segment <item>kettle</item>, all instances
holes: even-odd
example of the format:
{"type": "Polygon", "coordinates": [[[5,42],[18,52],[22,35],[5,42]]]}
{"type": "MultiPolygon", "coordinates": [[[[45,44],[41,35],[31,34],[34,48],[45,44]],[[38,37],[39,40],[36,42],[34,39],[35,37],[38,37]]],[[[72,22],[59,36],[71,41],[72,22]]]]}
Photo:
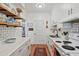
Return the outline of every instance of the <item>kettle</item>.
{"type": "Polygon", "coordinates": [[[63,32],[64,35],[66,40],[69,40],[69,33],[67,32],[63,32]]]}

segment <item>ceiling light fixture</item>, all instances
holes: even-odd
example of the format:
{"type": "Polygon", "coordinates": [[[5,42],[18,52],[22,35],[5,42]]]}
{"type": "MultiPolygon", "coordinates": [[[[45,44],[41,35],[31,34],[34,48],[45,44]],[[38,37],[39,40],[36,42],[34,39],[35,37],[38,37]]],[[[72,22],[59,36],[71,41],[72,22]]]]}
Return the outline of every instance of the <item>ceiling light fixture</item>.
{"type": "Polygon", "coordinates": [[[37,8],[45,8],[45,4],[39,3],[34,6],[37,8]]]}
{"type": "Polygon", "coordinates": [[[41,8],[44,6],[40,5],[37,7],[41,8]]]}

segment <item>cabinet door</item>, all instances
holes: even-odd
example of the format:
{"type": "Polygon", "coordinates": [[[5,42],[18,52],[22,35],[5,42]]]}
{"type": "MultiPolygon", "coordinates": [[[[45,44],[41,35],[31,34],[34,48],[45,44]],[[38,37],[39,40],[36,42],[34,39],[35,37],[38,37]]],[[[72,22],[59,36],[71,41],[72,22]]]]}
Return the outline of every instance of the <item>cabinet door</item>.
{"type": "Polygon", "coordinates": [[[79,4],[72,4],[72,13],[75,14],[79,12],[79,4]]]}
{"type": "Polygon", "coordinates": [[[21,52],[25,52],[24,48],[26,48],[22,45],[21,47],[17,49],[14,53],[11,54],[11,56],[18,56],[25,55],[21,52]]]}
{"type": "Polygon", "coordinates": [[[26,46],[24,46],[21,51],[19,51],[20,56],[26,56],[27,55],[26,50],[26,46]]]}
{"type": "Polygon", "coordinates": [[[11,54],[11,56],[20,56],[20,51],[19,47],[16,51],[11,54]]]}
{"type": "Polygon", "coordinates": [[[51,56],[55,56],[56,54],[56,50],[54,46],[53,46],[51,50],[51,56]]]}
{"type": "Polygon", "coordinates": [[[22,49],[20,53],[21,56],[29,56],[30,52],[30,46],[28,42],[26,42],[22,47],[22,49]]]}
{"type": "Polygon", "coordinates": [[[9,56],[17,56],[17,54],[18,56],[17,51],[16,51],[9,56]]]}
{"type": "Polygon", "coordinates": [[[25,42],[20,48],[18,48],[13,54],[12,52],[11,56],[28,56],[30,53],[30,47],[29,49],[30,45],[30,41],[25,42]]]}
{"type": "Polygon", "coordinates": [[[21,49],[19,51],[20,56],[27,56],[28,53],[27,52],[28,48],[27,50],[28,44],[28,42],[25,42],[21,47],[21,49]]]}

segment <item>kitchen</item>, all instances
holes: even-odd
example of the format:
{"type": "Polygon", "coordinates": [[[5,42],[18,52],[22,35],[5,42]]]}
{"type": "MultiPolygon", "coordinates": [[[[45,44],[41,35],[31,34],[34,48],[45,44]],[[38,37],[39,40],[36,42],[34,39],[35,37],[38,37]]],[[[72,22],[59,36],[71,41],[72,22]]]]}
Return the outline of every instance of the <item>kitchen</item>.
{"type": "Polygon", "coordinates": [[[79,13],[79,3],[0,3],[0,56],[79,56],[79,16],[77,15],[79,15],[78,11],[79,13]]]}

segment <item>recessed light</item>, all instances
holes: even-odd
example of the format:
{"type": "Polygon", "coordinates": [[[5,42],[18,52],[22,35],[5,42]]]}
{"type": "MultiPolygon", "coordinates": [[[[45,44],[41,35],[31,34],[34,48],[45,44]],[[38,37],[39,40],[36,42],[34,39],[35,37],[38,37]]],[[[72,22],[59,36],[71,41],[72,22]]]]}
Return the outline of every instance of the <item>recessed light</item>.
{"type": "Polygon", "coordinates": [[[39,9],[40,8],[44,7],[42,5],[38,5],[39,9]]]}
{"type": "Polygon", "coordinates": [[[40,4],[36,4],[35,7],[38,8],[45,8],[45,4],[39,3],[40,4]]]}

